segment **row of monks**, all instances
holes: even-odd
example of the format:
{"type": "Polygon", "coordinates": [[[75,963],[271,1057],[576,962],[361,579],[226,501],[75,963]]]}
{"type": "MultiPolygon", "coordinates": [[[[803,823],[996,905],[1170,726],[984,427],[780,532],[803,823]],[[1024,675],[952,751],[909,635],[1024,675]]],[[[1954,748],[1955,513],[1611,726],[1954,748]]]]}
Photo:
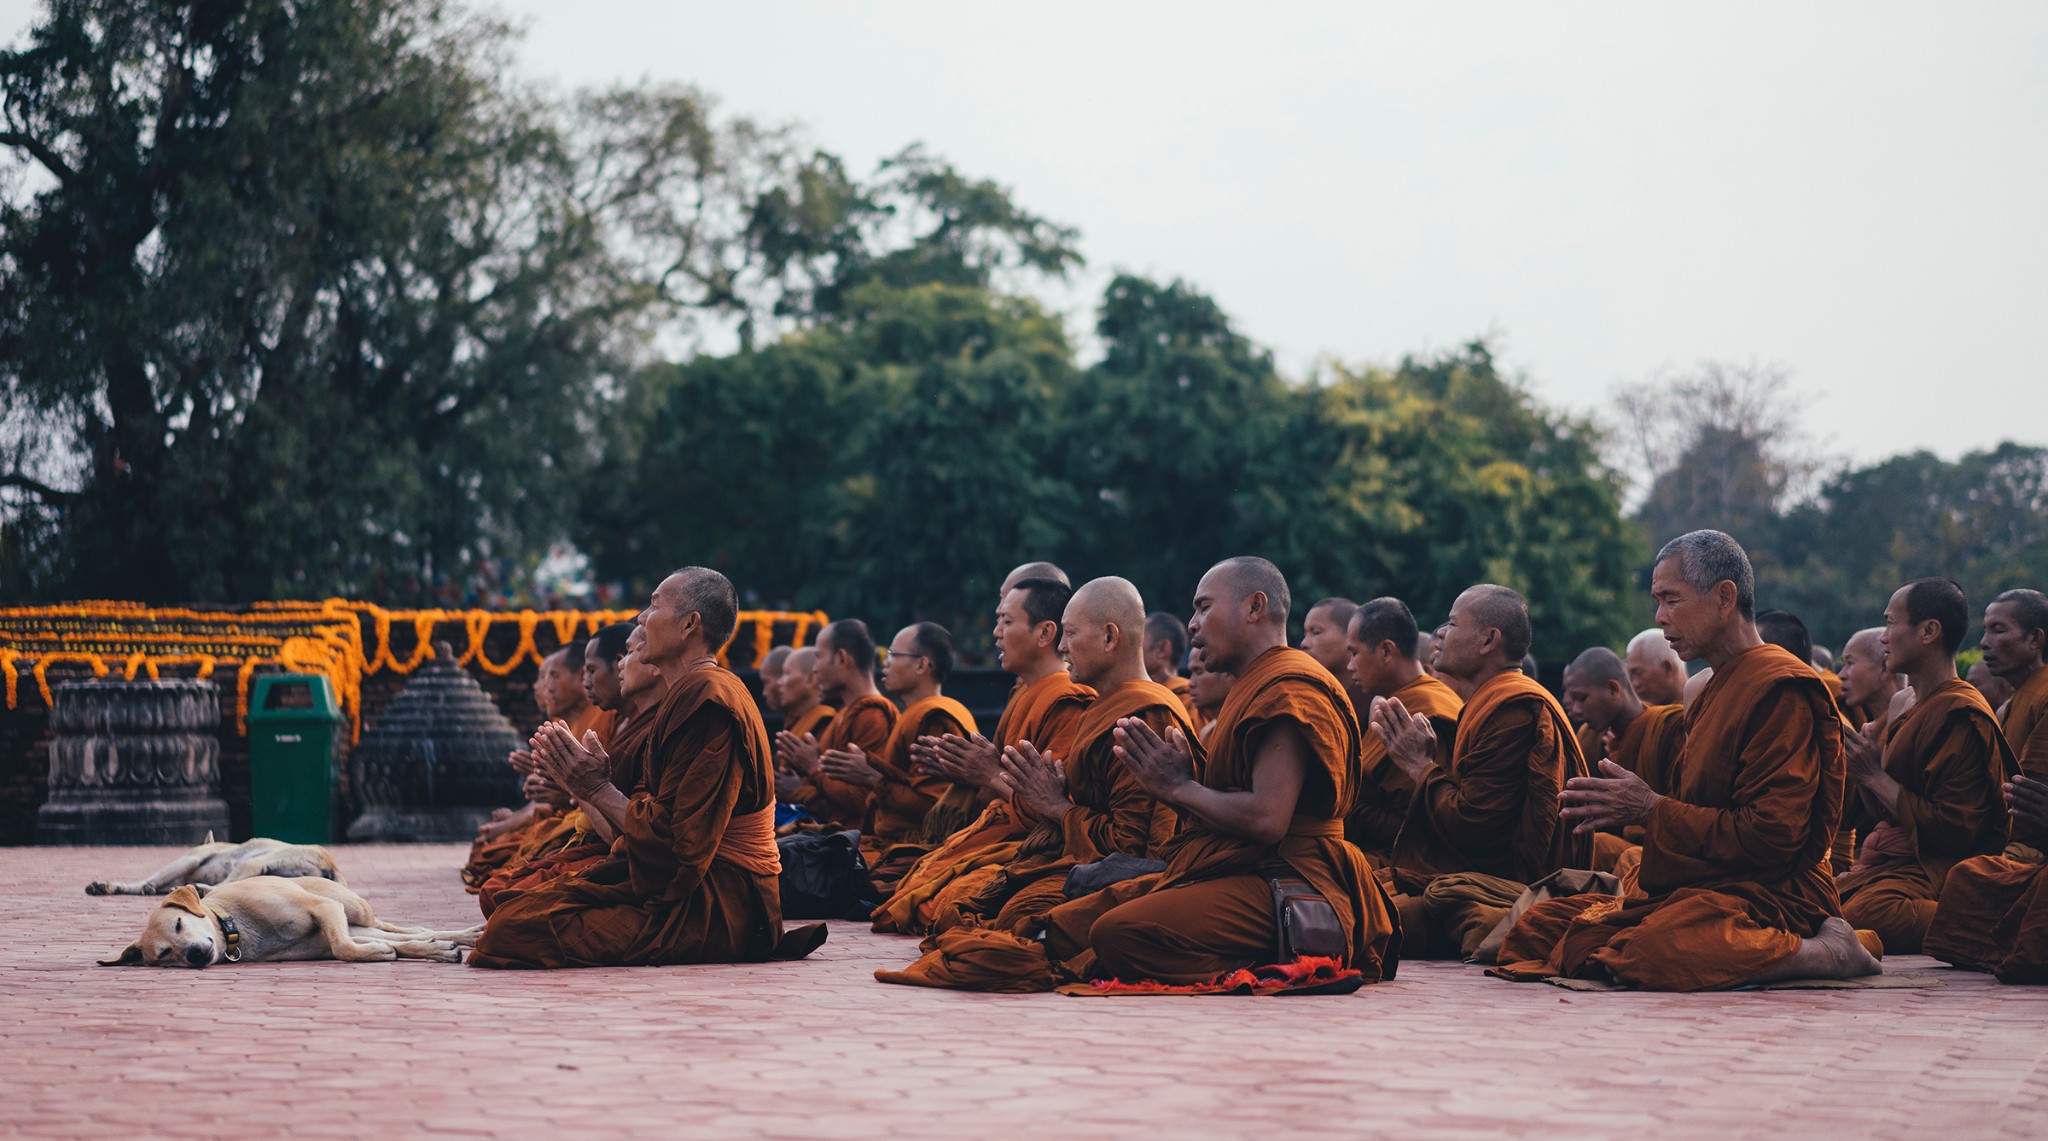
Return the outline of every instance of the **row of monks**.
{"type": "Polygon", "coordinates": [[[778,832],[855,830],[874,888],[873,929],[922,939],[881,982],[1011,992],[1343,991],[1393,976],[1401,957],[1481,960],[1503,979],[1596,978],[1647,989],[1694,990],[1879,973],[1884,953],[1926,953],[2018,983],[2048,978],[2048,668],[2048,598],[2030,589],[2001,593],[1982,610],[1980,648],[2000,709],[1955,669],[1974,616],[1956,584],[1932,578],[1900,586],[1876,625],[1845,644],[1837,675],[1788,614],[1756,611],[1752,565],[1732,537],[1703,529],[1670,541],[1651,574],[1657,625],[1618,653],[1593,647],[1569,662],[1559,701],[1531,676],[1529,603],[1506,586],[1473,585],[1427,633],[1400,599],[1318,601],[1289,645],[1290,591],[1279,567],[1253,556],[1219,562],[1196,585],[1190,620],[1151,613],[1131,582],[1103,577],[1076,587],[1052,564],[1027,564],[1008,575],[996,598],[995,648],[1016,685],[991,732],[944,689],[956,661],[951,635],[931,622],[904,627],[882,649],[860,620],[831,622],[809,647],[776,650],[761,666],[763,700],[784,725],[771,741],[759,704],[717,658],[737,620],[734,587],[715,571],[690,567],[664,580],[641,615],[547,660],[534,691],[549,719],[513,758],[532,803],[484,826],[464,873],[487,918],[471,963],[495,968],[800,959],[824,942],[824,925],[788,927],[780,915],[778,832]]]}

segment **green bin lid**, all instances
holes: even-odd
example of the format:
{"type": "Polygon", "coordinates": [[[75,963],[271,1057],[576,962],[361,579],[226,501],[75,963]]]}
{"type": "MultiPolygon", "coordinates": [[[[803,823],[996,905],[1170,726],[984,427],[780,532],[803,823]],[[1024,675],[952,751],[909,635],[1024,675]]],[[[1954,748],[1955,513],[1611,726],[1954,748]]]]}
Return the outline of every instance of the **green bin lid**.
{"type": "Polygon", "coordinates": [[[269,674],[255,677],[247,721],[254,723],[317,721],[334,722],[342,719],[328,677],[316,674],[269,674]]]}

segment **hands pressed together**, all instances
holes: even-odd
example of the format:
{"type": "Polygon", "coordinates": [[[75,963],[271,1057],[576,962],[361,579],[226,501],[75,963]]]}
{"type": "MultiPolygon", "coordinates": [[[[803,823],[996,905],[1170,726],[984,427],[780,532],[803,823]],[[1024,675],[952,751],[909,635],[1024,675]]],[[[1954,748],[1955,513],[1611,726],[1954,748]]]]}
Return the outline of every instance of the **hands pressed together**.
{"type": "Polygon", "coordinates": [[[1040,820],[1059,820],[1073,804],[1066,792],[1065,769],[1057,758],[1045,756],[1030,741],[1021,741],[1016,745],[1004,749],[999,760],[1005,781],[1011,789],[1011,801],[1022,811],[1040,820]]]}
{"type": "Polygon", "coordinates": [[[845,783],[867,788],[877,787],[882,781],[883,773],[871,764],[863,750],[856,744],[844,749],[836,749],[824,752],[819,759],[819,766],[824,775],[845,783]]]}
{"type": "Polygon", "coordinates": [[[788,730],[777,733],[774,744],[776,754],[798,777],[800,781],[815,776],[820,770],[821,751],[815,736],[809,733],[799,735],[788,730]]]}
{"type": "Polygon", "coordinates": [[[1195,783],[1192,755],[1184,735],[1177,727],[1169,728],[1167,736],[1163,738],[1146,722],[1138,718],[1124,718],[1118,722],[1114,732],[1114,752],[1144,789],[1156,799],[1171,804],[1178,803],[1173,799],[1184,787],[1195,783]]]}
{"type": "Polygon", "coordinates": [[[977,733],[967,737],[952,734],[919,737],[912,746],[913,763],[921,775],[933,776],[957,783],[970,785],[1001,796],[1011,796],[1014,790],[1007,780],[998,747],[983,735],[977,733]]]}
{"type": "Polygon", "coordinates": [[[535,769],[528,779],[529,787],[553,788],[576,800],[587,801],[609,785],[609,756],[594,733],[587,733],[579,743],[564,723],[552,721],[541,726],[531,740],[532,755],[535,759],[535,769]]]}
{"type": "Polygon", "coordinates": [[[1399,700],[1394,698],[1374,698],[1370,714],[1370,729],[1385,747],[1389,759],[1410,781],[1418,783],[1429,767],[1434,764],[1437,740],[1434,728],[1426,715],[1411,714],[1399,700]]]}

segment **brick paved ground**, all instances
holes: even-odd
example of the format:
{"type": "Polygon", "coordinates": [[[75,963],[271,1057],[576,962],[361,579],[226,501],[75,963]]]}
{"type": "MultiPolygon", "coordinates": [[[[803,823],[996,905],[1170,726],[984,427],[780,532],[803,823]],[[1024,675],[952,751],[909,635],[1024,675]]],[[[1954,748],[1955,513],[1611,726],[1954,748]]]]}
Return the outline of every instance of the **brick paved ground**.
{"type": "MultiPolygon", "coordinates": [[[[2048,1134],[2048,994],[1943,969],[1935,989],[1672,996],[1588,993],[1495,981],[1458,964],[1404,964],[1399,981],[1340,998],[1073,999],[1056,996],[985,996],[878,986],[871,970],[908,961],[915,942],[837,924],[824,950],[803,964],[504,974],[431,963],[239,965],[198,971],[96,968],[92,962],[132,940],[154,900],[83,896],[87,880],[141,878],[169,858],[169,849],[0,850],[0,1134],[59,1136],[359,1137],[377,1135],[936,1137],[1128,1135],[1429,1138],[1515,1136],[2041,1137],[2048,1134]]],[[[451,926],[471,922],[473,903],[455,884],[458,847],[343,847],[337,854],[349,879],[390,918],[451,926]]],[[[1900,959],[1894,967],[1928,969],[1929,959],[1900,959]]]]}

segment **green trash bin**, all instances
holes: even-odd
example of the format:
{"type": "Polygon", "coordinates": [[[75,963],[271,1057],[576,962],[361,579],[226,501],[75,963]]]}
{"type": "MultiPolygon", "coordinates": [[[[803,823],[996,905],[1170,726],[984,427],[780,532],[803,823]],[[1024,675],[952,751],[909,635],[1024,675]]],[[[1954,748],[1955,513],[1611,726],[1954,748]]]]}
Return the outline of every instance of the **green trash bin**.
{"type": "Polygon", "coordinates": [[[343,720],[327,677],[319,675],[280,674],[256,677],[247,720],[251,759],[252,828],[254,835],[294,843],[325,844],[332,838],[333,803],[338,782],[337,744],[343,720]]]}

